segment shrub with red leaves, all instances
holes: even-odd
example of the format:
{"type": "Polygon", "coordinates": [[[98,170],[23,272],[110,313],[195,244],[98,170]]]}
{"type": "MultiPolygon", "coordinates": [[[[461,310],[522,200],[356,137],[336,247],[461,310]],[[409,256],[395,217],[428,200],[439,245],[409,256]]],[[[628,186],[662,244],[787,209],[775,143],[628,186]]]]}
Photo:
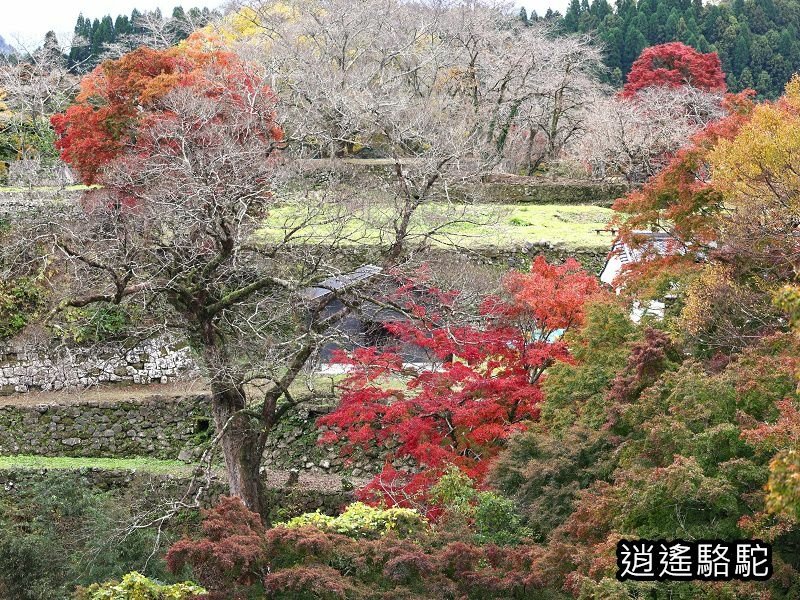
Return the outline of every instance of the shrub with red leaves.
{"type": "Polygon", "coordinates": [[[356,590],[339,572],[332,568],[324,565],[304,566],[298,565],[272,573],[266,576],[264,583],[265,590],[273,597],[290,598],[297,600],[345,600],[352,597],[356,590]]]}
{"type": "Polygon", "coordinates": [[[265,529],[258,514],[248,511],[239,498],[223,497],[214,509],[203,511],[202,530],[204,537],[196,540],[185,538],[174,544],[165,556],[170,571],[177,572],[185,565],[191,565],[197,578],[210,590],[230,590],[233,595],[224,597],[236,597],[235,590],[241,587],[245,588],[261,581],[265,572],[264,551],[264,541],[265,529]]]}
{"type": "Polygon", "coordinates": [[[636,398],[643,389],[651,384],[673,363],[679,363],[680,359],[669,336],[662,331],[650,328],[645,331],[645,339],[634,344],[626,366],[615,378],[608,395],[609,399],[619,403],[629,402],[636,398]]]}
{"type": "MultiPolygon", "coordinates": [[[[209,591],[208,598],[219,599],[258,597],[265,593],[271,600],[336,600],[353,599],[368,600],[412,598],[457,598],[483,600],[501,598],[516,599],[541,598],[543,581],[536,573],[542,550],[530,545],[513,546],[477,545],[458,540],[445,543],[442,537],[429,530],[413,539],[401,539],[390,533],[375,540],[355,539],[311,527],[262,529],[257,514],[248,511],[238,499],[225,498],[218,507],[204,513],[203,538],[195,540],[184,539],[170,549],[167,560],[171,569],[180,569],[185,563],[192,567],[196,576],[209,591]]],[[[449,536],[459,536],[454,529],[449,536]]]]}

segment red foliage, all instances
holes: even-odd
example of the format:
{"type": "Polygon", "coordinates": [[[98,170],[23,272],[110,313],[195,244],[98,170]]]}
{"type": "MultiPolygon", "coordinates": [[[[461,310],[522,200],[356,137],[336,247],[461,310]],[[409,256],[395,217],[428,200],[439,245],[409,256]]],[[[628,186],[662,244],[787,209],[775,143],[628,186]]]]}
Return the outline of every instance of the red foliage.
{"type": "Polygon", "coordinates": [[[631,98],[641,89],[652,86],[678,87],[685,85],[706,91],[726,92],[725,77],[717,52],[704,54],[680,42],[672,42],[646,48],[633,64],[625,85],[620,93],[623,98],[631,98]]]}
{"type": "MultiPolygon", "coordinates": [[[[353,369],[342,384],[343,393],[338,409],[318,422],[334,429],[320,439],[324,443],[342,436],[348,443],[345,451],[377,445],[395,446],[392,458],[410,458],[424,470],[418,474],[400,471],[388,464],[365,490],[365,499],[380,499],[392,505],[413,505],[448,464],[456,465],[472,478],[482,480],[493,457],[511,434],[524,428],[525,421],[538,419],[542,394],[538,382],[545,369],[556,361],[572,360],[564,343],[556,338],[559,333],[582,323],[584,301],[599,289],[595,278],[582,271],[576,261],[570,260],[560,266],[551,265],[538,256],[528,273],[512,273],[503,280],[504,296],[486,298],[481,307],[482,325],[448,326],[433,309],[420,304],[413,295],[403,297],[407,309],[421,317],[420,321],[386,324],[402,341],[418,344],[442,362],[436,368],[415,374],[403,389],[388,389],[380,379],[402,373],[402,360],[397,353],[368,348],[339,357],[353,369]]],[[[433,295],[446,302],[451,297],[436,290],[433,295]]]]}
{"type": "MultiPolygon", "coordinates": [[[[152,127],[170,115],[159,102],[169,93],[177,88],[191,88],[204,95],[216,98],[237,89],[252,89],[257,83],[248,78],[241,62],[231,53],[214,50],[200,50],[192,46],[159,50],[142,47],[116,60],[105,61],[83,79],[75,104],[64,113],[53,115],[51,121],[58,137],[56,147],[60,150],[62,159],[76,169],[87,184],[98,183],[102,167],[121,155],[130,147],[132,154],[145,152],[140,139],[141,129],[152,127]]],[[[272,123],[269,132],[274,139],[279,140],[283,137],[280,129],[272,123]]]]}
{"type": "Polygon", "coordinates": [[[168,553],[169,567],[175,569],[187,564],[191,565],[199,582],[209,590],[208,598],[221,599],[255,597],[260,584],[270,598],[280,599],[401,598],[409,597],[428,598],[537,598],[546,579],[556,568],[563,569],[563,557],[551,558],[538,547],[526,544],[518,546],[481,546],[459,540],[444,544],[434,536],[423,535],[416,539],[400,539],[391,534],[375,539],[355,539],[313,527],[289,528],[280,526],[267,530],[252,528],[239,522],[258,524],[258,515],[248,512],[238,500],[224,499],[220,506],[204,514],[204,539],[179,541],[168,553]],[[222,541],[218,535],[239,530],[247,531],[248,545],[256,553],[245,552],[250,569],[240,569],[242,561],[232,560],[227,552],[203,551],[197,549],[216,548],[222,541]]]}
{"type": "Polygon", "coordinates": [[[608,398],[618,403],[625,403],[633,401],[644,388],[652,384],[664,371],[668,365],[671,357],[676,358],[676,353],[671,340],[667,334],[659,330],[647,328],[644,339],[633,346],[626,367],[615,377],[608,398]]]}
{"type": "Polygon", "coordinates": [[[198,540],[185,538],[179,541],[170,548],[166,556],[167,565],[174,573],[187,564],[191,565],[197,578],[209,589],[224,589],[238,585],[248,586],[260,580],[263,572],[264,540],[265,531],[259,515],[248,510],[239,498],[223,497],[215,508],[203,512],[202,530],[205,537],[198,540]]]}
{"type": "Polygon", "coordinates": [[[787,398],[777,403],[780,415],[776,423],[762,423],[753,429],[743,431],[741,436],[752,445],[768,452],[773,452],[777,450],[796,448],[800,447],[800,409],[792,399],[787,398]]]}
{"type": "Polygon", "coordinates": [[[337,571],[331,567],[323,565],[307,566],[298,565],[269,574],[264,578],[264,589],[271,595],[276,594],[287,595],[284,597],[313,598],[323,600],[344,600],[352,597],[353,586],[337,571]]]}

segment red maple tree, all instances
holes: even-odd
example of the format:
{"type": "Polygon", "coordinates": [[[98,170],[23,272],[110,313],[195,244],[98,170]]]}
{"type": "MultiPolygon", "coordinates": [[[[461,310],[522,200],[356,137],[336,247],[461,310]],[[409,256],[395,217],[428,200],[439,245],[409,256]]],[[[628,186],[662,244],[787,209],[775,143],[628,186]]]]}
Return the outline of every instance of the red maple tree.
{"type": "Polygon", "coordinates": [[[691,47],[679,42],[672,42],[646,48],[633,64],[620,95],[623,99],[633,97],[639,90],[652,86],[677,87],[687,85],[701,90],[724,93],[726,89],[725,78],[717,52],[702,53],[691,47]]]}
{"type": "MultiPolygon", "coordinates": [[[[502,295],[487,297],[480,306],[480,323],[449,326],[438,312],[420,300],[419,283],[411,283],[400,288],[397,300],[419,319],[384,325],[400,340],[426,349],[436,365],[411,375],[399,388],[386,385],[388,379],[404,376],[403,359],[397,350],[363,349],[338,357],[352,369],[342,384],[342,398],[337,409],[317,422],[331,428],[319,441],[324,444],[342,438],[346,440],[345,452],[378,446],[394,447],[383,470],[362,493],[365,499],[382,500],[391,505],[414,505],[448,465],[455,465],[477,481],[482,480],[490,463],[511,434],[525,428],[525,422],[538,419],[542,394],[539,383],[545,369],[556,361],[572,361],[561,334],[583,322],[585,300],[599,290],[596,278],[584,272],[573,258],[559,266],[550,265],[540,255],[527,273],[515,272],[504,277],[502,295]],[[392,460],[409,458],[423,470],[413,472],[392,467],[392,460]]],[[[426,289],[427,295],[447,304],[453,297],[435,289],[426,289]]]]}
{"type": "Polygon", "coordinates": [[[53,115],[51,121],[57,135],[56,147],[60,150],[61,158],[77,170],[86,184],[98,183],[101,168],[122,155],[127,148],[136,144],[141,128],[152,125],[155,120],[168,116],[160,102],[169,92],[180,87],[207,86],[209,70],[230,78],[242,72],[242,66],[234,54],[207,48],[201,37],[194,35],[184,45],[161,50],[142,47],[114,60],[104,61],[82,80],[76,102],[64,113],[53,115]]]}

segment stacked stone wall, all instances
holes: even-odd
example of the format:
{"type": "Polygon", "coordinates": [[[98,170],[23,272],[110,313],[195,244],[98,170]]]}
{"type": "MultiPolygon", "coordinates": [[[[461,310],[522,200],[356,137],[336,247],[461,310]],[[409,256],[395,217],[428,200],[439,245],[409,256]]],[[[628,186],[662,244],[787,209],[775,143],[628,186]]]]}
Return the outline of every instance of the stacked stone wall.
{"type": "Polygon", "coordinates": [[[76,388],[84,388],[104,383],[165,383],[176,380],[197,378],[199,370],[188,345],[163,338],[155,338],[141,343],[131,348],[122,344],[102,343],[89,346],[77,346],[53,345],[49,347],[21,342],[14,342],[0,346],[0,396],[36,390],[46,391],[76,388]]]}
{"type": "MultiPolygon", "coordinates": [[[[207,394],[158,396],[116,401],[84,401],[65,404],[39,404],[11,403],[0,406],[0,455],[31,455],[106,458],[150,457],[165,460],[179,460],[189,463],[196,462],[214,437],[214,423],[210,412],[211,400],[207,394]]],[[[309,406],[298,410],[280,422],[270,435],[264,456],[263,467],[272,470],[338,474],[356,477],[368,477],[380,471],[393,447],[391,442],[363,453],[344,454],[342,440],[321,446],[317,440],[326,430],[317,426],[316,419],[330,410],[330,406],[309,406]]],[[[410,468],[410,463],[395,458],[393,465],[399,468],[410,468]]]]}
{"type": "Polygon", "coordinates": [[[96,457],[119,458],[141,456],[162,459],[176,459],[180,456],[190,456],[207,441],[213,428],[209,413],[210,403],[205,395],[168,397],[160,396],[148,398],[110,402],[91,401],[64,405],[54,404],[27,405],[11,404],[0,407],[0,454],[12,455],[23,454],[50,456],[96,457]]]}

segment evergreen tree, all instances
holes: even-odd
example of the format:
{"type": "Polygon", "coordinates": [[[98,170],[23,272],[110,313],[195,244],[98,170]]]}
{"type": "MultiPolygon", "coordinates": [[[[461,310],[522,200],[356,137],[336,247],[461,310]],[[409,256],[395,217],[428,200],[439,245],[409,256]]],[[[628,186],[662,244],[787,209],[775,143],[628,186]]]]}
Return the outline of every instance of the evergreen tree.
{"type": "Polygon", "coordinates": [[[740,35],[737,39],[733,51],[731,59],[731,65],[734,72],[743,73],[744,69],[748,67],[750,60],[750,54],[747,40],[744,35],[740,35]]]}
{"type": "MultiPolygon", "coordinates": [[[[146,32],[142,24],[143,13],[134,8],[130,15],[118,15],[114,18],[109,14],[100,19],[89,20],[82,13],[78,16],[74,30],[75,35],[67,58],[69,68],[74,71],[85,72],[95,67],[107,46],[116,42],[125,42],[128,38],[128,45],[133,49],[130,40],[146,32]]],[[[205,8],[192,7],[187,13],[181,6],[176,6],[171,13],[170,21],[173,26],[174,36],[172,42],[177,43],[189,35],[189,24],[200,26],[207,24],[217,13],[205,8]]],[[[161,18],[161,11],[157,8],[153,13],[155,18],[161,18]]],[[[553,13],[553,19],[558,21],[559,13],[553,13]]],[[[594,28],[596,24],[588,24],[587,28],[594,28]]]]}
{"type": "Polygon", "coordinates": [[[752,74],[749,68],[745,67],[743,70],[739,79],[739,85],[740,89],[754,88],[755,83],[754,82],[752,74]]]}
{"type": "MultiPolygon", "coordinates": [[[[608,0],[571,0],[562,24],[564,30],[571,32],[595,32],[597,41],[603,44],[608,82],[614,81],[613,71],[620,68],[623,80],[641,48],[677,41],[690,45],[702,53],[717,52],[735,91],[750,82],[763,97],[774,98],[781,94],[784,86],[793,73],[800,71],[800,0],[732,0],[728,3],[713,3],[703,4],[702,0],[637,0],[617,0],[613,9],[608,0]],[[743,72],[749,67],[749,76],[743,72]]],[[[553,19],[555,13],[547,13],[553,19]]]]}
{"type": "Polygon", "coordinates": [[[665,27],[665,33],[666,39],[679,41],[678,34],[679,22],[681,18],[677,9],[673,8],[668,17],[665,27]]]}
{"type": "Polygon", "coordinates": [[[622,64],[623,70],[627,73],[635,60],[648,45],[646,40],[643,35],[635,26],[631,25],[628,29],[624,41],[624,46],[622,54],[622,64]]]}
{"type": "Polygon", "coordinates": [[[65,58],[62,52],[60,44],[55,33],[51,30],[46,33],[43,45],[40,51],[46,64],[50,64],[52,63],[61,65],[65,62],[65,58]]]}
{"type": "Polygon", "coordinates": [[[563,19],[563,24],[566,31],[574,33],[578,31],[579,23],[581,12],[581,5],[580,0],[571,0],[563,19]]]}

